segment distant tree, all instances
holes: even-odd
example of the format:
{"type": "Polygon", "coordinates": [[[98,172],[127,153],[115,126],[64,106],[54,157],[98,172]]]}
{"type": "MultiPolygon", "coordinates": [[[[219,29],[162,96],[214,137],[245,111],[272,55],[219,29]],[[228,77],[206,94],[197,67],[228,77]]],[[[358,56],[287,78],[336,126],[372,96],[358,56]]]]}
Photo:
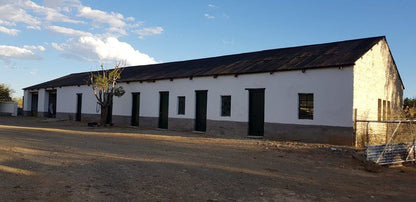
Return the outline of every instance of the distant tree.
{"type": "Polygon", "coordinates": [[[416,118],[416,98],[408,98],[406,97],[403,102],[403,109],[405,114],[407,118],[412,118],[410,119],[416,118]]]}
{"type": "Polygon", "coordinates": [[[111,124],[111,123],[107,121],[109,110],[113,103],[113,96],[121,97],[125,92],[121,86],[117,87],[117,81],[120,79],[121,73],[123,70],[121,63],[117,63],[113,69],[107,70],[109,69],[104,69],[103,65],[101,65],[101,70],[95,72],[91,72],[90,79],[90,83],[97,101],[101,108],[100,125],[111,124]]]}
{"type": "Polygon", "coordinates": [[[18,108],[22,108],[23,106],[23,98],[21,97],[14,97],[16,98],[12,98],[12,101],[16,102],[17,104],[18,102],[18,108]]]}
{"type": "Polygon", "coordinates": [[[405,98],[403,103],[404,107],[409,107],[411,108],[414,107],[412,108],[416,107],[416,98],[409,98],[407,97],[405,98]]]}
{"type": "Polygon", "coordinates": [[[8,85],[1,83],[0,86],[0,102],[10,101],[12,100],[11,96],[14,92],[15,91],[8,86],[8,85]]]}

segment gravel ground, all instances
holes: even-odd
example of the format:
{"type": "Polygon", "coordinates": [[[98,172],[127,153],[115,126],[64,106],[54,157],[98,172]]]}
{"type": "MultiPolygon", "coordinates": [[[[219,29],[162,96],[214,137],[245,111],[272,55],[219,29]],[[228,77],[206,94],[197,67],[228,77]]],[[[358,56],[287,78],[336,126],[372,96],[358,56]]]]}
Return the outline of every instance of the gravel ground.
{"type": "Polygon", "coordinates": [[[25,117],[0,117],[0,201],[7,201],[365,201],[416,201],[416,167],[411,165],[393,168],[384,168],[378,173],[367,172],[360,162],[351,157],[352,148],[329,145],[217,137],[194,133],[148,130],[126,127],[96,128],[86,127],[84,123],[25,117]]]}

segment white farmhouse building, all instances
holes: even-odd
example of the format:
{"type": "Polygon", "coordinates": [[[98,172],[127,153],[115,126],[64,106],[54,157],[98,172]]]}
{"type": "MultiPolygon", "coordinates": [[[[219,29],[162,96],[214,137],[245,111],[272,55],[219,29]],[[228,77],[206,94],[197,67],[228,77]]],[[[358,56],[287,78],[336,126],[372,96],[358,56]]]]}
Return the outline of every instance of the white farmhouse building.
{"type": "MultiPolygon", "coordinates": [[[[140,128],[162,128],[171,130],[194,131],[236,136],[256,136],[271,139],[284,139],[339,144],[353,145],[358,140],[353,131],[354,118],[373,120],[385,118],[393,111],[401,108],[404,87],[387,43],[385,37],[374,37],[346,41],[286,48],[192,60],[149,65],[126,67],[122,73],[119,85],[123,86],[126,93],[120,98],[115,97],[112,109],[112,122],[117,124],[134,125],[140,128]]],[[[91,88],[88,84],[90,72],[72,74],[33,86],[24,89],[24,111],[26,115],[39,116],[47,116],[80,121],[98,121],[100,111],[91,88]]]]}

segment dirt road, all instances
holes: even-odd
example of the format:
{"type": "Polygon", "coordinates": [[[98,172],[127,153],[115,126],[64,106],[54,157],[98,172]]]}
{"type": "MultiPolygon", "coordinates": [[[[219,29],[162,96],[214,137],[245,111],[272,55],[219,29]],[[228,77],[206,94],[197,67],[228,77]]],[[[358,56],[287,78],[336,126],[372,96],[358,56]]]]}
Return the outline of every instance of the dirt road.
{"type": "Polygon", "coordinates": [[[135,128],[89,128],[83,124],[66,121],[58,122],[32,118],[21,118],[0,117],[0,201],[7,201],[186,201],[352,201],[414,201],[416,197],[416,167],[386,168],[380,173],[372,173],[365,171],[358,161],[351,157],[351,150],[347,148],[333,151],[329,145],[242,139],[227,139],[216,137],[206,137],[202,134],[139,130],[135,128]]]}

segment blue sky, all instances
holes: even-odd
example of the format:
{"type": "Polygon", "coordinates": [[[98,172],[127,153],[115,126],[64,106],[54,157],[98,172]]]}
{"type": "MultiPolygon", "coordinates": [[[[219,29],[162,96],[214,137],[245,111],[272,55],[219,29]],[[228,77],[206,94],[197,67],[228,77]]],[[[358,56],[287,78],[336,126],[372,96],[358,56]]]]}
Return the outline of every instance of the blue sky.
{"type": "Polygon", "coordinates": [[[146,1],[132,0],[115,1],[93,0],[46,0],[42,1],[16,0],[0,0],[0,83],[6,83],[17,92],[13,96],[22,96],[22,88],[72,73],[95,70],[103,63],[110,69],[118,60],[125,60],[128,65],[143,64],[183,60],[293,46],[328,42],[384,35],[387,39],[406,88],[404,94],[408,97],[416,97],[416,66],[414,62],[416,41],[416,1],[288,1],[266,0],[247,1],[239,0],[177,0],[173,1],[151,0],[146,1]]]}

